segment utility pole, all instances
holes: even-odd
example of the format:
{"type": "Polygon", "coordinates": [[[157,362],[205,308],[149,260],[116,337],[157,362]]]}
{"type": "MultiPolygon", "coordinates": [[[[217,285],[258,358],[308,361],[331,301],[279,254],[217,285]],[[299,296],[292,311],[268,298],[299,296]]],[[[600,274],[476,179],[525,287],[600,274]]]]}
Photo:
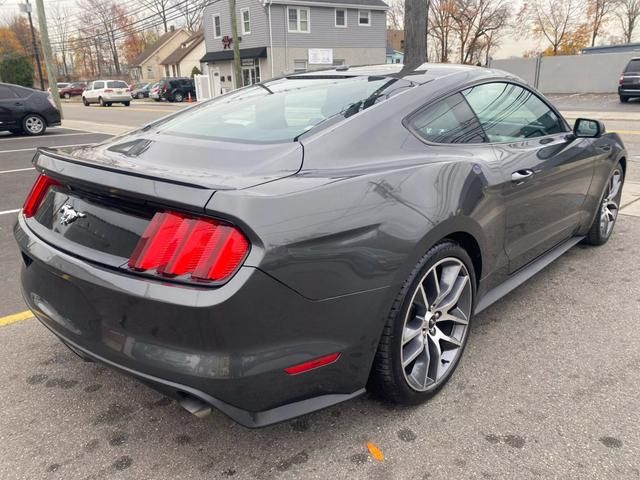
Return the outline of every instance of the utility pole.
{"type": "Polygon", "coordinates": [[[46,68],[50,91],[57,108],[59,111],[62,119],[63,115],[57,84],[56,74],[51,47],[49,40],[48,30],[43,0],[36,0],[37,12],[41,38],[41,42],[45,59],[46,68]]]}
{"type": "Polygon", "coordinates": [[[26,4],[20,4],[20,10],[27,13],[30,26],[31,35],[32,41],[32,46],[37,67],[37,71],[41,88],[44,92],[44,84],[39,56],[34,29],[31,12],[32,12],[32,7],[28,0],[25,0],[26,4]]]}
{"type": "Polygon", "coordinates": [[[427,30],[426,26],[427,6],[427,0],[406,0],[404,21],[405,31],[405,43],[404,62],[405,68],[415,69],[426,61],[426,36],[427,30]]]}
{"type": "Polygon", "coordinates": [[[239,45],[237,28],[236,5],[236,0],[229,0],[231,27],[232,39],[233,57],[233,72],[235,80],[235,84],[236,88],[241,88],[243,85],[241,66],[239,45]]]}

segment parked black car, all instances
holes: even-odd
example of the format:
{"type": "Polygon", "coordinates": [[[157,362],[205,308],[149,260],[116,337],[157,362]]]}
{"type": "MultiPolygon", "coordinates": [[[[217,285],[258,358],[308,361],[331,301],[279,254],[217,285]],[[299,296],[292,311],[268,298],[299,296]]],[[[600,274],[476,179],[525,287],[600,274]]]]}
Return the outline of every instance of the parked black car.
{"type": "Polygon", "coordinates": [[[620,101],[626,103],[631,98],[640,97],[640,58],[634,58],[629,61],[620,77],[618,90],[620,101]]]}
{"type": "Polygon", "coordinates": [[[23,133],[29,135],[35,136],[44,134],[48,126],[57,126],[61,124],[61,117],[50,94],[46,92],[7,83],[0,83],[0,131],[7,130],[17,134],[23,133]]]}
{"type": "Polygon", "coordinates": [[[419,404],[437,392],[451,377],[467,344],[474,315],[508,293],[579,242],[601,246],[610,238],[616,221],[628,156],[620,137],[595,120],[577,119],[573,130],[546,98],[516,77],[496,70],[436,63],[408,71],[395,64],[296,74],[235,91],[95,146],[40,149],[34,160],[39,175],[24,205],[14,232],[22,257],[22,295],[37,318],[76,353],[136,377],[179,400],[187,410],[202,416],[214,406],[240,423],[257,428],[353,398],[369,388],[398,403],[419,404]]]}
{"type": "Polygon", "coordinates": [[[173,102],[182,102],[188,99],[190,93],[191,100],[195,100],[196,93],[193,79],[185,77],[186,78],[176,78],[162,79],[159,83],[159,100],[164,99],[173,102]]]}
{"type": "Polygon", "coordinates": [[[151,83],[144,84],[139,84],[134,86],[131,90],[131,94],[132,98],[142,99],[144,98],[148,98],[150,90],[153,84],[151,83]]]}

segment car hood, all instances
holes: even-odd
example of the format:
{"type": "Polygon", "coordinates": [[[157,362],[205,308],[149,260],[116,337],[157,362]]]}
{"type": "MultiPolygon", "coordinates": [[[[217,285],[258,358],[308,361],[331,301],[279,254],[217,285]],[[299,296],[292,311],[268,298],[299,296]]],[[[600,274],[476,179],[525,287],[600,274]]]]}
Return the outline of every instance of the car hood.
{"type": "Polygon", "coordinates": [[[100,168],[131,173],[140,176],[217,190],[241,189],[272,181],[294,174],[301,169],[303,157],[302,146],[297,142],[266,144],[231,142],[179,136],[151,131],[139,131],[129,134],[123,135],[94,146],[72,147],[59,149],[55,152],[74,162],[93,165],[100,168]]]}

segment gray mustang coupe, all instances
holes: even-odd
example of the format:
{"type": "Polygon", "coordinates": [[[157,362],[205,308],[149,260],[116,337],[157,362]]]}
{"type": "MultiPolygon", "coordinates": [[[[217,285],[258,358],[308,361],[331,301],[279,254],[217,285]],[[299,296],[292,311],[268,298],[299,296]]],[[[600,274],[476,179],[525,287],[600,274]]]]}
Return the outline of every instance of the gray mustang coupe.
{"type": "Polygon", "coordinates": [[[414,70],[395,65],[338,69],[292,75],[238,90],[94,146],[39,150],[33,160],[39,174],[14,228],[23,259],[21,279],[24,298],[36,317],[79,357],[107,365],[136,378],[179,400],[191,412],[201,416],[215,408],[247,427],[261,427],[351,399],[369,389],[397,402],[414,405],[429,398],[448,381],[461,359],[473,317],[579,242],[602,245],[613,234],[628,157],[621,140],[596,120],[578,119],[573,128],[539,92],[505,72],[465,66],[426,64],[414,70]]]}

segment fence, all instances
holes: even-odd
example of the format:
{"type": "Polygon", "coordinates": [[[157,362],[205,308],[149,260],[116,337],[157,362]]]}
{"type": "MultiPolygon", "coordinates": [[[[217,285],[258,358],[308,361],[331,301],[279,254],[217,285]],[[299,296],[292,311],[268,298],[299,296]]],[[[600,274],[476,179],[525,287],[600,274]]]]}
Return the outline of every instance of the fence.
{"type": "Polygon", "coordinates": [[[497,60],[491,61],[491,67],[509,72],[520,77],[546,94],[597,93],[616,93],[619,79],[621,73],[630,59],[636,57],[638,53],[629,52],[625,53],[610,53],[539,57],[533,58],[520,58],[497,60]]]}

